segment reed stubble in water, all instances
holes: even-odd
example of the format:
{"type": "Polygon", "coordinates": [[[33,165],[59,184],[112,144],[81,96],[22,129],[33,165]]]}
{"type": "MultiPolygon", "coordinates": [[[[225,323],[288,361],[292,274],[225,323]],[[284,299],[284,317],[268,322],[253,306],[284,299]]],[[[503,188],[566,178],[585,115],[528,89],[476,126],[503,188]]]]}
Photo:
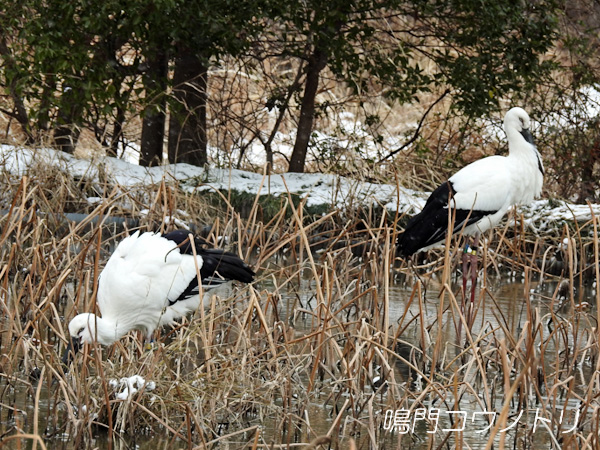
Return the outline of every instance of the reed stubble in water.
{"type": "Polygon", "coordinates": [[[571,445],[593,449],[599,432],[594,415],[598,355],[597,312],[582,309],[582,287],[590,270],[598,277],[598,219],[539,238],[529,235],[515,239],[511,230],[522,222],[515,216],[486,243],[482,288],[478,292],[475,318],[465,347],[450,337],[461,319],[454,276],[454,247],[418,268],[420,278],[415,278],[393,255],[396,221],[368,211],[355,223],[348,224],[343,210],[312,218],[289,198],[279,213],[263,223],[258,199],[243,219],[228,205],[219,211],[166,182],[136,193],[111,185],[103,202],[86,210],[92,218],[126,211],[125,204],[143,227],[155,229],[168,220],[190,220],[178,211],[197,211],[199,219],[213,223],[210,239],[217,244],[227,237],[228,246],[260,269],[260,280],[251,288],[236,287],[226,298],[214,298],[211,305],[177,327],[161,330],[151,352],[144,349],[139,335],[133,333],[109,348],[86,346],[65,374],[60,357],[67,341],[66,323],[76,312],[94,309],[96,277],[123,231],[103,231],[96,225],[51,222],[41,212],[63,211],[79,187],[66,179],[57,184],[32,173],[28,178],[5,178],[7,215],[1,218],[0,323],[1,364],[0,383],[0,433],[3,444],[29,441],[40,447],[82,448],[102,438],[132,442],[159,438],[187,446],[246,445],[252,448],[326,442],[333,448],[424,448],[445,443],[532,448],[542,432],[548,447],[571,445]],[[430,413],[435,406],[444,411],[493,411],[497,414],[487,433],[443,431],[451,425],[443,422],[436,430],[430,413]],[[517,319],[505,316],[495,295],[496,273],[524,273],[523,292],[517,319]],[[557,276],[545,272],[552,244],[565,238],[574,243],[564,250],[562,277],[574,288],[564,298],[537,288],[540,277],[547,281],[557,276]],[[426,412],[420,426],[405,435],[389,421],[388,411],[426,412]],[[154,384],[153,390],[146,384],[125,397],[122,379],[134,375],[154,384]],[[548,430],[532,432],[531,420],[537,409],[553,417],[548,430]],[[524,415],[519,427],[503,433],[522,410],[524,415]],[[579,409],[578,426],[571,431],[575,403],[579,409]]]}

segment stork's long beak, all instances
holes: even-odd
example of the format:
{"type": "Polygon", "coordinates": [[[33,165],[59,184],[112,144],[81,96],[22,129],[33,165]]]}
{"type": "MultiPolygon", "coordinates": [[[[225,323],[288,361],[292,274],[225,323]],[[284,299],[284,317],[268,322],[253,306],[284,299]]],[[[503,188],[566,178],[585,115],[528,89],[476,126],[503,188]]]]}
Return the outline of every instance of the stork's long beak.
{"type": "Polygon", "coordinates": [[[535,144],[532,133],[527,129],[523,129],[520,133],[529,144],[535,145],[535,144]]]}
{"type": "Polygon", "coordinates": [[[74,357],[80,349],[81,345],[79,337],[71,337],[71,338],[65,349],[62,359],[62,364],[66,372],[70,364],[74,357]]]}

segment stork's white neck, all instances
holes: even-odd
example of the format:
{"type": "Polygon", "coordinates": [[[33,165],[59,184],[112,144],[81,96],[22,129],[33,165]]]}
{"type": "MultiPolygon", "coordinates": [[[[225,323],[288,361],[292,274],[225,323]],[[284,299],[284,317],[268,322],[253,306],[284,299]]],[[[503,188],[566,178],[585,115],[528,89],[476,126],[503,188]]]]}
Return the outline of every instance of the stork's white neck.
{"type": "Polygon", "coordinates": [[[522,134],[518,130],[511,128],[506,131],[509,147],[509,153],[524,154],[535,153],[535,146],[528,142],[522,134]]]}
{"type": "Polygon", "coordinates": [[[526,139],[524,133],[531,136],[530,130],[531,122],[527,113],[522,108],[516,107],[508,111],[504,120],[504,129],[507,137],[509,148],[509,155],[512,156],[529,158],[534,157],[537,159],[537,150],[531,142],[526,139]]]}

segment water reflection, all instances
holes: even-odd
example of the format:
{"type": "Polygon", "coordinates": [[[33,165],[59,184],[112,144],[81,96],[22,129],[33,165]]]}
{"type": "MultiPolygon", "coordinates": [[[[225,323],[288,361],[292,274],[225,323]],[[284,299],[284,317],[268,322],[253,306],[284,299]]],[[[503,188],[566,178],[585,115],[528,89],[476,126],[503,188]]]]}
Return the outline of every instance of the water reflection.
{"type": "MultiPolygon", "coordinates": [[[[449,445],[459,444],[474,449],[484,449],[501,412],[506,411],[504,428],[512,426],[495,437],[496,445],[503,436],[517,449],[525,446],[522,436],[532,436],[535,425],[535,448],[549,448],[551,439],[548,429],[557,434],[556,423],[562,423],[562,432],[569,431],[580,418],[575,416],[579,403],[574,395],[585,396],[594,369],[577,349],[584,346],[595,325],[586,314],[577,314],[577,305],[568,301],[561,305],[557,293],[558,283],[527,283],[507,278],[485,279],[485,290],[471,331],[475,350],[465,348],[465,335],[457,336],[457,318],[448,294],[441,293],[439,284],[432,282],[419,295],[411,282],[389,286],[389,304],[383,306],[382,291],[373,298],[362,294],[356,283],[341,287],[340,301],[331,308],[340,311],[339,317],[347,321],[364,321],[366,325],[383,330],[381,324],[388,323],[393,375],[386,372],[385,367],[376,364],[362,389],[371,409],[363,404],[351,406],[358,411],[355,417],[342,409],[347,400],[354,400],[344,384],[353,380],[325,383],[317,389],[309,402],[303,405],[304,411],[282,436],[279,416],[249,423],[250,431],[236,435],[234,445],[251,441],[258,426],[265,442],[307,442],[314,436],[328,433],[338,415],[343,414],[335,429],[344,437],[353,435],[361,448],[407,448],[419,450],[439,446],[447,437],[449,445]],[[516,342],[508,346],[524,350],[521,356],[533,358],[525,364],[507,353],[506,360],[485,359],[487,353],[502,345],[501,341],[516,342]],[[528,392],[508,394],[510,387],[521,374],[516,367],[527,367],[529,377],[541,377],[539,384],[528,392]],[[573,378],[569,393],[560,399],[552,389],[557,389],[557,380],[567,381],[573,378]],[[357,420],[372,424],[377,430],[376,446],[363,428],[356,427],[357,420]],[[553,413],[564,412],[564,417],[556,417],[549,425],[543,407],[554,403],[553,413]],[[342,310],[344,299],[361,295],[361,302],[342,310]],[[526,327],[536,326],[532,342],[527,342],[526,327]],[[568,325],[559,319],[574,317],[568,325]],[[380,315],[387,309],[386,322],[380,315]],[[562,354],[572,352],[571,359],[562,354]]],[[[297,337],[315,332],[319,308],[314,279],[303,278],[297,283],[276,281],[261,288],[278,295],[276,304],[278,320],[293,325],[297,337]]],[[[3,435],[18,428],[32,433],[32,400],[36,391],[25,383],[13,383],[5,376],[0,381],[1,392],[13,391],[11,405],[1,405],[0,430],[3,435]]],[[[116,437],[110,444],[106,432],[99,427],[89,445],[101,449],[149,449],[186,447],[185,442],[151,433],[116,437]]],[[[59,428],[44,421],[57,415],[46,412],[55,406],[46,400],[51,395],[42,389],[39,404],[39,430],[59,428]]],[[[74,449],[68,435],[57,435],[44,440],[48,449],[74,449]]],[[[584,287],[575,298],[592,300],[596,296],[593,288],[584,287]]],[[[459,290],[453,285],[453,293],[460,302],[459,290]]],[[[307,384],[308,375],[303,374],[302,383],[307,384]]]]}
{"type": "MultiPolygon", "coordinates": [[[[570,337],[557,338],[558,315],[572,313],[578,305],[560,301],[558,293],[559,282],[546,282],[542,284],[507,277],[486,280],[484,289],[478,289],[479,306],[471,331],[477,350],[485,353],[488,346],[497,345],[499,341],[517,341],[527,335],[525,327],[537,326],[530,334],[535,342],[522,342],[523,347],[530,345],[532,364],[537,366],[528,368],[542,376],[556,376],[557,355],[575,345],[582,345],[581,340],[593,330],[593,323],[582,323],[570,337]]],[[[388,409],[377,412],[384,417],[383,428],[390,431],[380,449],[390,445],[400,448],[425,449],[432,445],[432,433],[445,432],[453,435],[451,440],[474,449],[485,449],[491,430],[507,402],[507,390],[511,382],[521,375],[517,372],[504,373],[501,361],[486,368],[487,379],[483,380],[474,367],[471,380],[457,380],[457,383],[468,383],[474,392],[457,385],[457,395],[430,399],[419,399],[419,407],[413,408],[410,402],[400,409],[388,409]]],[[[463,353],[465,336],[457,336],[456,319],[453,315],[448,295],[440,294],[440,287],[431,282],[421,299],[413,290],[415,285],[401,284],[391,286],[389,293],[389,322],[392,327],[402,327],[403,331],[393,345],[393,350],[398,355],[394,368],[398,376],[415,394],[415,399],[428,381],[421,375],[431,369],[423,355],[431,353],[431,348],[441,342],[443,358],[447,361],[463,353]],[[440,308],[444,311],[440,321],[440,308]]],[[[521,448],[526,440],[520,440],[523,435],[535,436],[535,448],[550,447],[551,435],[557,433],[556,423],[560,424],[560,433],[573,433],[579,419],[579,402],[571,395],[562,400],[547,397],[545,380],[540,380],[539,391],[525,392],[525,403],[510,403],[505,423],[496,437],[497,443],[508,435],[516,448],[521,448]],[[549,403],[554,404],[554,414],[560,414],[551,425],[543,405],[549,403]]],[[[294,300],[300,300],[304,309],[314,311],[317,307],[313,288],[308,282],[304,291],[294,293],[294,300]]],[[[575,387],[576,395],[583,395],[587,386],[583,380],[590,380],[594,369],[587,365],[581,368],[581,382],[575,387]]],[[[594,299],[595,292],[592,286],[583,286],[576,296],[581,299],[594,299]]],[[[299,320],[295,317],[295,324],[299,330],[312,330],[310,319],[299,320]]],[[[460,303],[460,290],[454,285],[453,292],[460,303]]]]}

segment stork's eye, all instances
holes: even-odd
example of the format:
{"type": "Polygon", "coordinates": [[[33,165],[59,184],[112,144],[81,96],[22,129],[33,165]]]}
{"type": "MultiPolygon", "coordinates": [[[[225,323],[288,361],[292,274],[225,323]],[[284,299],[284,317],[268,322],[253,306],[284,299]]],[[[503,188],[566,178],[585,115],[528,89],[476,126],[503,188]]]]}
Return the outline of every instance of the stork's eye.
{"type": "Polygon", "coordinates": [[[82,327],[77,331],[77,335],[80,336],[83,332],[85,328],[86,327],[82,327]]]}

